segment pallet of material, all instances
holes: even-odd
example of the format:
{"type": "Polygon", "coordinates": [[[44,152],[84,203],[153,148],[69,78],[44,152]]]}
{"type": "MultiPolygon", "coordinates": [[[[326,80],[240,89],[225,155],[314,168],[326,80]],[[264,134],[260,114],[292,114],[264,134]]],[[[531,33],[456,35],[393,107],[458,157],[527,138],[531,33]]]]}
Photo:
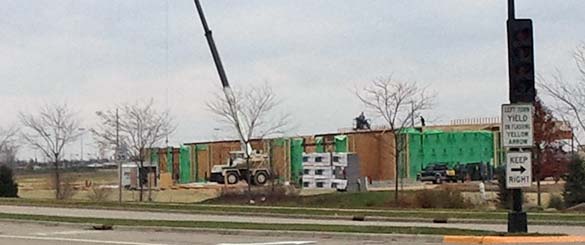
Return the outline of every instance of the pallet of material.
{"type": "Polygon", "coordinates": [[[332,188],[332,183],[331,179],[324,178],[322,179],[303,179],[303,187],[305,188],[324,189],[328,189],[332,188]]]}
{"type": "Polygon", "coordinates": [[[303,175],[325,176],[332,176],[334,175],[333,170],[331,167],[332,166],[303,166],[303,175]]]}
{"type": "Polygon", "coordinates": [[[320,165],[330,165],[331,163],[331,157],[330,153],[303,153],[303,165],[315,165],[313,166],[320,165]]]}
{"type": "Polygon", "coordinates": [[[333,153],[332,160],[332,166],[347,167],[348,165],[348,153],[333,153]]]}

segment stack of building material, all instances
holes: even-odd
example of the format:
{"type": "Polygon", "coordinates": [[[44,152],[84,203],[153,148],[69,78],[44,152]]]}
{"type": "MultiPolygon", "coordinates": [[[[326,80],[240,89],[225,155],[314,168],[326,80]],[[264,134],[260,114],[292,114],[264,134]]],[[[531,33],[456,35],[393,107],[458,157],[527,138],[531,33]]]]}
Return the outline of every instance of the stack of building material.
{"type": "Polygon", "coordinates": [[[350,155],[356,155],[353,153],[342,153],[332,153],[332,168],[335,176],[332,182],[332,188],[335,188],[339,190],[346,190],[347,186],[347,169],[350,155]]]}
{"type": "Polygon", "coordinates": [[[333,176],[333,172],[331,166],[331,157],[329,153],[303,153],[303,171],[302,178],[303,188],[331,188],[331,180],[333,176]]]}
{"type": "Polygon", "coordinates": [[[303,188],[312,189],[338,189],[343,190],[347,187],[347,182],[345,179],[345,175],[344,170],[347,165],[347,154],[335,153],[303,153],[303,169],[302,182],[303,188]]]}

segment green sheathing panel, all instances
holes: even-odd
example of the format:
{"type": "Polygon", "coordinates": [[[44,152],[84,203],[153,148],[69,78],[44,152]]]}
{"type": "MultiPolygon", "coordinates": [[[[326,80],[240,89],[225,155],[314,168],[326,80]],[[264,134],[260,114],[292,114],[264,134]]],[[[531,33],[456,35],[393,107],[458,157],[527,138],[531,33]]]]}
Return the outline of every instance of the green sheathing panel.
{"type": "Polygon", "coordinates": [[[416,178],[416,174],[419,173],[422,168],[423,158],[423,154],[421,146],[422,144],[422,138],[420,132],[406,134],[408,138],[407,140],[408,146],[407,152],[409,161],[408,168],[409,178],[416,178]]]}
{"type": "Polygon", "coordinates": [[[323,137],[315,137],[315,152],[320,153],[324,152],[324,148],[323,141],[324,141],[323,137]]]}
{"type": "Polygon", "coordinates": [[[168,173],[170,173],[172,177],[173,175],[173,160],[172,147],[167,147],[167,159],[166,157],[167,163],[167,169],[168,173]]]}
{"type": "Polygon", "coordinates": [[[191,172],[190,155],[190,151],[189,147],[184,147],[184,146],[180,148],[179,169],[180,176],[179,181],[181,183],[189,183],[191,180],[191,172]]]}
{"type": "Polygon", "coordinates": [[[294,183],[299,183],[299,179],[302,171],[302,164],[303,144],[303,140],[302,138],[298,138],[296,139],[292,139],[291,142],[290,152],[291,172],[291,181],[294,183]]]}
{"type": "Polygon", "coordinates": [[[488,163],[493,161],[494,152],[493,135],[492,131],[465,131],[447,132],[435,130],[431,131],[429,130],[422,133],[418,131],[407,131],[408,141],[409,177],[414,179],[417,173],[430,164],[435,163],[446,163],[450,166],[454,166],[458,164],[479,163],[477,162],[488,163]]]}
{"type": "Polygon", "coordinates": [[[335,152],[347,152],[348,150],[348,137],[345,135],[339,135],[334,137],[335,145],[335,152]]]}
{"type": "Polygon", "coordinates": [[[151,148],[150,153],[150,162],[152,162],[152,163],[157,165],[158,167],[159,162],[158,151],[159,153],[158,149],[159,150],[158,148],[151,148]]]}

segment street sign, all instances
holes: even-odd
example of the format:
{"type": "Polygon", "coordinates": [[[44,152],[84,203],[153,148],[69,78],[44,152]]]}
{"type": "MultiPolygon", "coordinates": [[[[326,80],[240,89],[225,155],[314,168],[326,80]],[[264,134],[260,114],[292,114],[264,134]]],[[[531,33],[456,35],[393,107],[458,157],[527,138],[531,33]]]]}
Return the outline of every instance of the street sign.
{"type": "Polygon", "coordinates": [[[530,104],[506,104],[502,106],[502,139],[503,147],[516,148],[529,148],[533,146],[533,106],[530,104]]]}
{"type": "Polygon", "coordinates": [[[508,152],[506,155],[507,162],[506,167],[506,185],[508,189],[527,187],[530,187],[532,180],[532,171],[531,167],[532,163],[532,154],[529,152],[508,152]]]}

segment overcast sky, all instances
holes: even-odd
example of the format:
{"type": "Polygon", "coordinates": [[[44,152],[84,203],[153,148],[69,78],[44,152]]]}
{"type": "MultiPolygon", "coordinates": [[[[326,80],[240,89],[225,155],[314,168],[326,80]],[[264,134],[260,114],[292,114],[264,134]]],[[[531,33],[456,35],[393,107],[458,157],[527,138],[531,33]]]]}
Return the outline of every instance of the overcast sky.
{"type": "MultiPolygon", "coordinates": [[[[335,132],[338,128],[351,127],[352,119],[364,109],[351,91],[377,77],[393,74],[394,79],[419,82],[438,93],[435,109],[424,114],[440,123],[447,123],[453,119],[498,116],[501,104],[507,102],[506,0],[386,0],[382,1],[300,0],[249,0],[243,1],[201,0],[231,83],[236,87],[269,82],[283,101],[282,109],[292,113],[297,128],[292,134],[335,132]]],[[[80,112],[84,127],[92,127],[96,120],[94,111],[112,108],[118,103],[153,97],[160,108],[170,109],[179,127],[170,140],[174,144],[219,138],[223,136],[204,104],[218,89],[220,84],[192,1],[188,0],[28,0],[3,0],[0,10],[0,91],[2,116],[0,122],[3,127],[18,123],[18,111],[34,110],[43,103],[68,103],[80,112]]],[[[537,72],[547,75],[559,67],[568,79],[576,77],[571,52],[585,37],[585,0],[517,0],[517,17],[531,17],[534,23],[537,72]]],[[[76,152],[80,146],[77,142],[67,151],[76,152]]],[[[91,148],[90,136],[86,134],[86,147],[91,148]]]]}

